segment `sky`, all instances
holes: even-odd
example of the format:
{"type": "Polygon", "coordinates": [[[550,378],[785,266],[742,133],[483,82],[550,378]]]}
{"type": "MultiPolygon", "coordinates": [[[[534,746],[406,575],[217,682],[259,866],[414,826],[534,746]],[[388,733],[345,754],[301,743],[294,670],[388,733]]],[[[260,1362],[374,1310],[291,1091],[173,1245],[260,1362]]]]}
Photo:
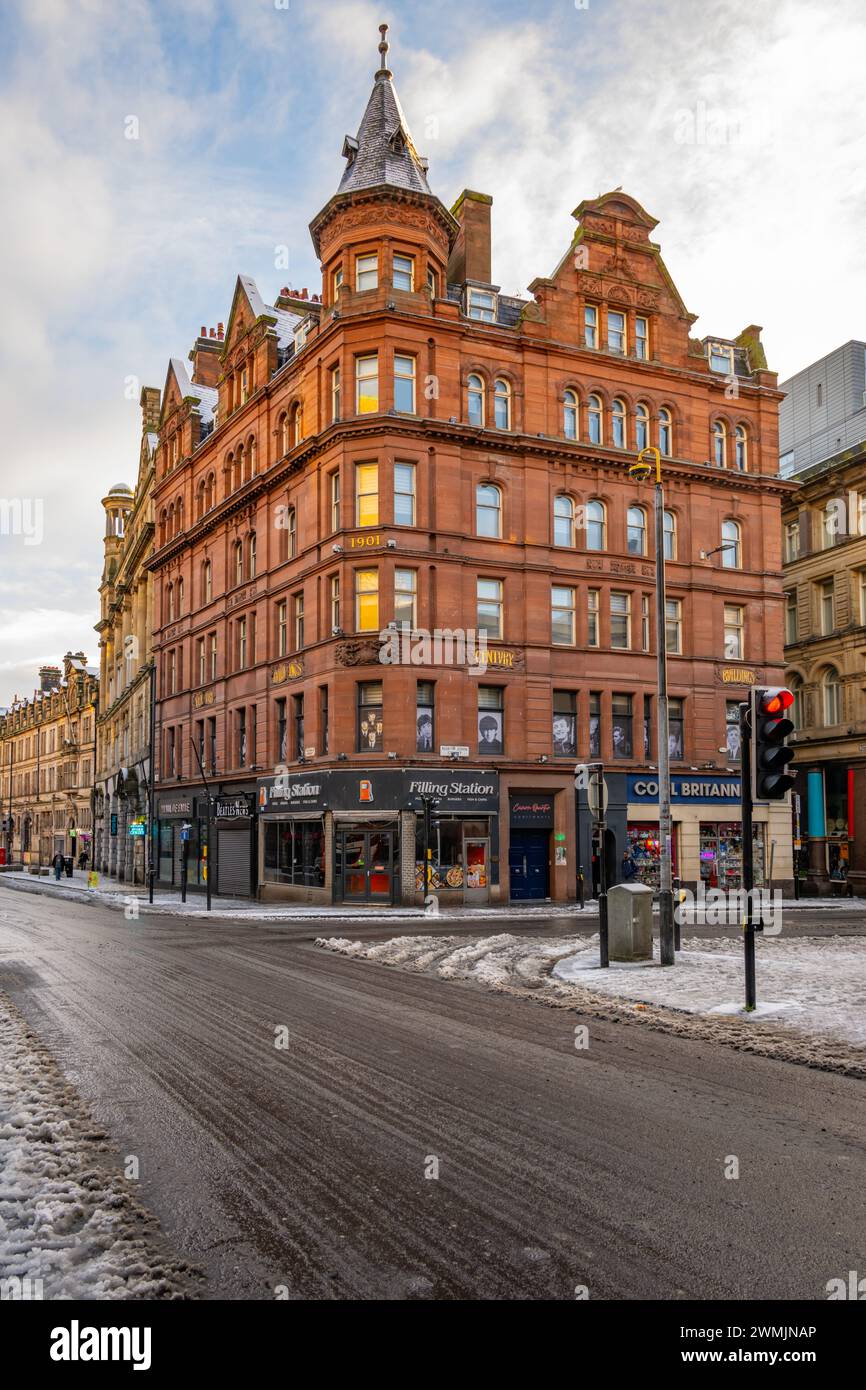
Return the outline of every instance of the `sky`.
{"type": "Polygon", "coordinates": [[[95,666],[105,492],[118,481],[135,484],[140,440],[139,387],[164,384],[169,356],[185,358],[200,327],[227,320],[237,273],[251,274],[268,303],[282,286],[321,288],[307,225],[340,182],[342,138],[357,130],[378,64],[378,23],[389,22],[390,65],[415,144],[430,160],[430,185],[448,207],[465,186],[493,195],[493,278],[507,294],[523,293],[534,276],[550,274],[572,238],[572,210],[583,200],[620,186],[660,221],[654,235],[688,309],[700,316],[692,332],[730,337],[752,322],[762,325],[769,364],[783,379],[844,342],[864,336],[866,181],[862,61],[866,46],[866,4],[855,0],[511,0],[85,0],[3,0],[0,64],[0,287],[4,309],[0,387],[4,438],[0,459],[0,707],[33,692],[38,666],[82,649],[95,666]]]}

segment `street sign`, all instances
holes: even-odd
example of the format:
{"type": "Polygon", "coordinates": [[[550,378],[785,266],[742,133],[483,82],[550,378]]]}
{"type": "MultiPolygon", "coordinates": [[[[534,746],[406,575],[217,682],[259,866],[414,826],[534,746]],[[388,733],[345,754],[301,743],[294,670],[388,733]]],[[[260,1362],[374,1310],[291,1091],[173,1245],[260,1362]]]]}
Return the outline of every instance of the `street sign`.
{"type": "Polygon", "coordinates": [[[608,790],[606,781],[600,764],[578,764],[575,769],[574,785],[577,790],[585,790],[587,795],[587,804],[592,814],[595,819],[603,818],[606,813],[608,802],[608,790]]]}

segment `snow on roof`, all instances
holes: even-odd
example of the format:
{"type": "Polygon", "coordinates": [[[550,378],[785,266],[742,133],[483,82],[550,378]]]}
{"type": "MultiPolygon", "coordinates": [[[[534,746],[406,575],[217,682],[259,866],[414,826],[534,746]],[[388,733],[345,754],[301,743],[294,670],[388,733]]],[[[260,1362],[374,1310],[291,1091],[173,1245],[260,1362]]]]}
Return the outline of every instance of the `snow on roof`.
{"type": "Polygon", "coordinates": [[[302,321],[304,316],[270,306],[265,306],[264,312],[276,319],[276,330],[279,349],[285,349],[293,339],[295,330],[302,321]]]}
{"type": "Polygon", "coordinates": [[[202,423],[208,423],[212,421],[218,400],[218,393],[217,389],[195,383],[190,379],[185,363],[181,359],[173,358],[170,361],[182,398],[193,397],[199,401],[199,412],[202,423]]]}

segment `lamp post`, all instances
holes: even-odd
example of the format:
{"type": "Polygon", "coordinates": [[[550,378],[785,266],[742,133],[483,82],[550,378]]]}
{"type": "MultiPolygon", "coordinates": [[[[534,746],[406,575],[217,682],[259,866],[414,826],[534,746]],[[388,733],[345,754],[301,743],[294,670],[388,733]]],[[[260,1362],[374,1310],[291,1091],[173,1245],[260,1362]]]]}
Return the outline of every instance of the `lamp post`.
{"type": "Polygon", "coordinates": [[[657,727],[659,786],[660,888],[659,895],[660,931],[660,963],[664,966],[675,965],[675,948],[672,879],[672,833],[666,647],[666,620],[664,534],[664,496],[661,475],[661,456],[658,448],[650,446],[639,451],[637,463],[629,468],[630,475],[639,481],[646,480],[652,472],[651,459],[655,466],[654,512],[655,529],[657,686],[657,727]]]}

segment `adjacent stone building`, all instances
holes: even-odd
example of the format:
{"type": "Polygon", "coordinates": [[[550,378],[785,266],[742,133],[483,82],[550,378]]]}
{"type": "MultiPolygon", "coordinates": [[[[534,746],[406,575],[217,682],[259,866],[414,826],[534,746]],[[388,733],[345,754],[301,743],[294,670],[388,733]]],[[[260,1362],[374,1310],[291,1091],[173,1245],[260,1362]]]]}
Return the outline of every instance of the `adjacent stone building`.
{"type": "MultiPolygon", "coordinates": [[[[238,277],[223,339],[198,338],[187,367],[173,358],[166,376],[155,459],[154,646],[157,663],[155,839],[161,885],[213,883],[221,893],[357,903],[412,901],[423,894],[425,856],[432,886],[447,900],[492,901],[574,897],[580,867],[589,880],[595,852],[589,815],[574,793],[574,762],[601,758],[609,769],[608,860],[615,868],[627,846],[648,883],[658,878],[652,493],[628,475],[639,448],[657,445],[663,457],[676,871],[685,882],[739,883],[738,704],[755,682],[782,683],[781,503],[792,487],[778,477],[778,391],[754,324],[734,339],[700,338],[652,237],[656,220],[621,190],[579,203],[558,265],[516,298],[492,280],[492,197],[467,189],[449,209],[434,193],[398,103],[383,39],[381,64],[357,135],[345,137],[340,185],[310,226],[323,277],[315,295],[285,289],[270,303],[247,275],[238,277]]],[[[791,881],[790,807],[785,802],[756,809],[758,877],[773,854],[775,882],[791,881]]]]}
{"type": "Polygon", "coordinates": [[[76,860],[84,852],[92,863],[91,795],[94,763],[95,716],[98,685],[96,669],[88,666],[83,652],[65,654],[62,668],[48,665],[39,670],[39,689],[29,698],[17,701],[0,715],[0,847],[6,865],[48,866],[57,851],[76,860]]]}
{"type": "Polygon", "coordinates": [[[160,410],[160,390],[146,386],[141,393],[142,430],[137,481],[134,491],[124,483],[114,485],[102,502],[105,513],[104,561],[100,592],[100,622],[96,625],[100,649],[99,706],[94,806],[95,820],[95,863],[100,872],[122,882],[144,883],[147,870],[147,837],[153,668],[152,647],[152,579],[146,566],[153,549],[154,525],[152,496],[160,410]]]}
{"type": "Polygon", "coordinates": [[[816,893],[845,892],[847,883],[855,894],[866,893],[866,444],[866,439],[798,472],[799,490],[787,498],[783,512],[786,636],[786,683],[794,690],[799,806],[796,830],[808,890],[816,893]]]}

